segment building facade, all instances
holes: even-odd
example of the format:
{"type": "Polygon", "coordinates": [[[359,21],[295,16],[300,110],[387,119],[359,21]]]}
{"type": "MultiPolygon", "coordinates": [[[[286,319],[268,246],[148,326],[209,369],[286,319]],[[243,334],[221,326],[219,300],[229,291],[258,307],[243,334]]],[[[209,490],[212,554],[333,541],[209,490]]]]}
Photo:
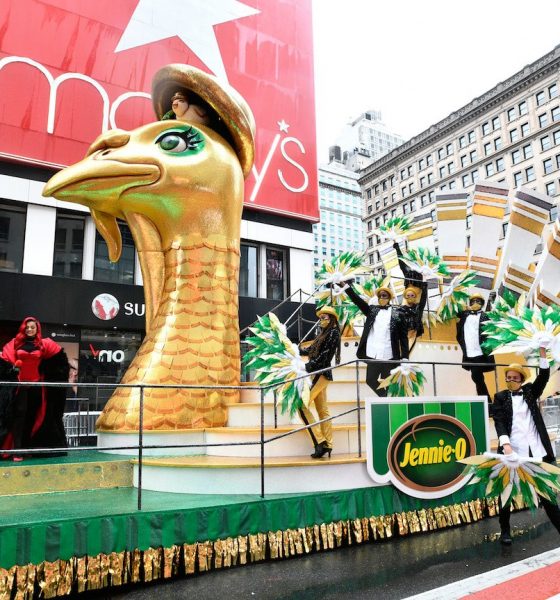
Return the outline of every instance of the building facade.
{"type": "MultiPolygon", "coordinates": [[[[560,192],[560,45],[552,51],[506,80],[365,168],[360,174],[359,182],[362,189],[364,216],[369,264],[380,270],[381,264],[379,253],[376,247],[380,240],[375,233],[376,228],[393,216],[431,214],[435,222],[434,202],[436,194],[441,191],[458,190],[472,191],[474,185],[479,179],[505,183],[512,189],[523,185],[555,198],[560,192]]],[[[556,218],[557,210],[551,211],[551,220],[556,218]]],[[[469,216],[465,227],[469,228],[469,216]]]]}
{"type": "Polygon", "coordinates": [[[388,130],[382,119],[381,111],[369,110],[346,124],[341,134],[336,141],[336,145],[329,148],[329,160],[342,162],[347,169],[358,172],[363,169],[395,148],[401,145],[405,141],[402,137],[388,130]]]}
{"type": "Polygon", "coordinates": [[[364,227],[362,219],[362,197],[358,180],[358,174],[345,168],[342,164],[332,161],[327,165],[319,166],[319,191],[320,223],[313,224],[314,248],[314,264],[315,270],[325,261],[345,251],[355,251],[362,252],[364,248],[364,227]]]}
{"type": "MultiPolygon", "coordinates": [[[[163,65],[185,62],[225,78],[248,100],[258,125],[255,140],[255,163],[245,182],[245,199],[241,228],[241,248],[239,320],[242,329],[300,288],[310,292],[313,284],[313,223],[319,221],[318,209],[310,0],[267,2],[267,14],[275,10],[276,19],[264,20],[258,5],[250,16],[231,13],[221,15],[230,22],[228,30],[217,40],[211,27],[193,54],[182,39],[173,36],[147,42],[143,37],[152,24],[137,23],[132,5],[119,15],[108,15],[92,4],[86,15],[77,7],[62,7],[54,0],[9,0],[0,50],[0,154],[0,346],[15,334],[23,317],[33,315],[44,324],[44,334],[62,343],[79,372],[80,382],[118,382],[139,347],[145,331],[144,293],[137,252],[127,225],[120,223],[124,251],[118,263],[110,263],[107,248],[86,208],[41,196],[45,182],[58,170],[81,159],[98,135],[113,128],[129,130],[155,120],[150,94],[152,77],[163,65]],[[257,61],[250,43],[257,31],[273,40],[270,47],[288,51],[289,62],[272,54],[257,61]],[[124,49],[117,42],[132,37],[136,43],[124,49]],[[290,23],[294,17],[299,25],[297,35],[290,23]],[[284,91],[298,88],[297,97],[284,91]]],[[[193,18],[186,6],[175,17],[184,22],[193,18]]],[[[294,310],[294,304],[285,307],[288,315],[294,310]]]]}

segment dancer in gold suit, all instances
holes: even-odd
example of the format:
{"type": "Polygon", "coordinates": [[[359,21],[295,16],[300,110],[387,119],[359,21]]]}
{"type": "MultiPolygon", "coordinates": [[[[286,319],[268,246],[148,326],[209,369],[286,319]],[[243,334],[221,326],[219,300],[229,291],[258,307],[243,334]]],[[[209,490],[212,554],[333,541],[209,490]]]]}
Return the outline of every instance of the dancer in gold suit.
{"type": "MultiPolygon", "coordinates": [[[[306,347],[300,347],[300,353],[309,357],[306,367],[307,372],[312,373],[318,370],[325,369],[331,365],[332,358],[336,355],[336,363],[340,363],[340,344],[341,338],[337,312],[331,307],[323,307],[316,312],[322,332],[306,347]]],[[[320,420],[327,418],[331,415],[328,409],[326,389],[329,382],[333,379],[331,370],[314,375],[311,391],[309,405],[314,403],[320,420]]],[[[332,430],[332,421],[326,421],[308,430],[315,446],[315,452],[310,456],[317,459],[322,457],[326,454],[331,455],[333,445],[332,430]]],[[[304,406],[299,411],[302,418],[306,425],[312,424],[316,421],[309,408],[304,406]]]]}

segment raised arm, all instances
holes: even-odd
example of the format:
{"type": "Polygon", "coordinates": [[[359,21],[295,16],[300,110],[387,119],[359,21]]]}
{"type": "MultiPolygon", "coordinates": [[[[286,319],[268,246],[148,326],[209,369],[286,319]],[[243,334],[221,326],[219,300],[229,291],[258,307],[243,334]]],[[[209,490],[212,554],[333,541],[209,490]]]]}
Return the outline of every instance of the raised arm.
{"type": "Polygon", "coordinates": [[[546,358],[546,352],[545,348],[541,347],[540,350],[540,358],[539,371],[537,376],[535,380],[532,385],[532,390],[533,396],[537,399],[541,396],[548,382],[550,375],[550,370],[548,362],[546,358]]]}
{"type": "Polygon", "coordinates": [[[353,303],[358,307],[363,314],[367,316],[370,312],[370,308],[368,304],[358,295],[350,284],[345,291],[348,296],[353,303]]]}

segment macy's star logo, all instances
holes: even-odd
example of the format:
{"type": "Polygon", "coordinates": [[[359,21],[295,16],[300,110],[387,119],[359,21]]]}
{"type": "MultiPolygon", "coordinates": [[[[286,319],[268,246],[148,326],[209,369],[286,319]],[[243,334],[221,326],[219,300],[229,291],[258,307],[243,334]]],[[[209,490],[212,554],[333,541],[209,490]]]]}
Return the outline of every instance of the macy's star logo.
{"type": "Polygon", "coordinates": [[[140,0],[114,51],[119,52],[175,36],[179,37],[215,75],[228,80],[214,30],[215,25],[260,13],[260,11],[235,0],[140,0]]]}

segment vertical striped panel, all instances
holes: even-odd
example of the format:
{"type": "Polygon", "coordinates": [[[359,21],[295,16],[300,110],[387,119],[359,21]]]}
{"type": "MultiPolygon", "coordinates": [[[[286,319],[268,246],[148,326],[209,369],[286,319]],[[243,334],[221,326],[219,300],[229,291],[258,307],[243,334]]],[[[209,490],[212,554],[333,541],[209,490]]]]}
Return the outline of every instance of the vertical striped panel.
{"type": "Polygon", "coordinates": [[[472,431],[472,425],[471,404],[467,402],[456,403],[455,413],[456,411],[455,417],[464,424],[468,429],[472,431]]]}
{"type": "Polygon", "coordinates": [[[378,473],[385,473],[388,471],[387,456],[387,449],[390,439],[389,408],[387,404],[371,404],[371,420],[375,434],[372,440],[374,460],[373,465],[374,470],[378,473]]]}
{"type": "Polygon", "coordinates": [[[390,424],[390,435],[392,436],[399,427],[409,419],[408,406],[404,403],[400,404],[393,404],[389,406],[390,424]]]}

